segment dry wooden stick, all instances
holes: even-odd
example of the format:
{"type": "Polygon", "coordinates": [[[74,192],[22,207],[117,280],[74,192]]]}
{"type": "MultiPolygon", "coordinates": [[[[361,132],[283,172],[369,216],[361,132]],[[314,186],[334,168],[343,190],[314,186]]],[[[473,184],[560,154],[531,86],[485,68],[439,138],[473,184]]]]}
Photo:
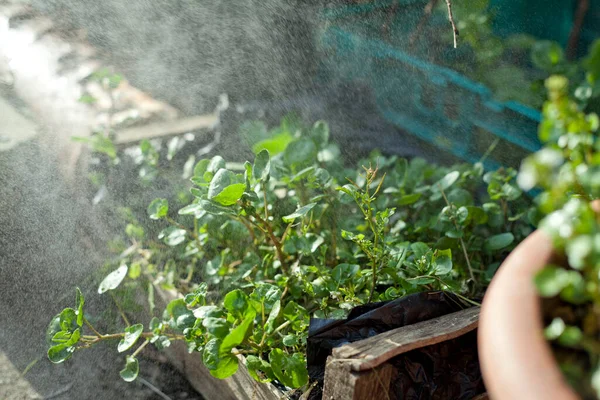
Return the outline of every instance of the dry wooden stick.
{"type": "Polygon", "coordinates": [[[445,0],[447,7],[449,20],[452,26],[453,31],[454,47],[455,48],[457,48],[457,38],[459,34],[459,31],[455,23],[452,11],[452,7],[451,0],[445,0]]]}

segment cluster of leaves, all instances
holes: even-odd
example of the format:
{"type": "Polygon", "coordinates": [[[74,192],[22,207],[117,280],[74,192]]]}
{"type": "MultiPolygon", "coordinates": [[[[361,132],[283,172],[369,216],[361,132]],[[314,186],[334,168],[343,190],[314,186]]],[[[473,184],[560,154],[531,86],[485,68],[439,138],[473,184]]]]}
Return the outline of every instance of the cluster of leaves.
{"type": "Polygon", "coordinates": [[[600,397],[600,284],[600,219],[594,209],[594,200],[600,198],[600,143],[597,133],[600,121],[597,115],[584,113],[578,103],[569,96],[568,79],[562,76],[553,76],[545,82],[549,93],[549,101],[544,105],[543,114],[544,118],[539,129],[539,137],[545,144],[544,148],[525,160],[518,177],[521,188],[529,189],[539,185],[544,191],[535,198],[539,209],[545,216],[539,225],[552,236],[557,257],[554,265],[549,265],[536,276],[535,281],[540,295],[546,300],[545,317],[547,321],[546,336],[555,346],[556,355],[567,378],[586,399],[600,397]]]}
{"type": "MultiPolygon", "coordinates": [[[[304,355],[310,316],[321,318],[344,318],[353,307],[375,301],[391,300],[418,291],[450,291],[467,304],[473,304],[481,296],[500,262],[530,231],[537,215],[531,211],[530,201],[516,185],[516,172],[508,168],[486,173],[481,164],[440,167],[419,158],[408,160],[373,153],[358,169],[348,168],[341,161],[340,149],[329,141],[329,127],[321,121],[308,128],[293,118],[285,118],[280,126],[269,130],[260,121],[243,125],[243,136],[255,155],[253,163],[227,163],[220,155],[198,161],[192,171],[190,192],[192,200],[182,205],[179,199],[155,198],[147,208],[148,220],[128,219],[125,250],[113,262],[113,270],[100,285],[99,292],[114,290],[124,282],[134,282],[148,291],[149,308],[154,311],[154,292],[174,290],[182,295],[168,304],[161,318],[152,318],[145,333],[141,325],[133,325],[118,334],[102,335],[88,324],[94,335],[77,337],[74,332],[83,328],[63,321],[62,313],[56,317],[62,333],[55,333],[49,356],[55,362],[64,361],[75,349],[107,339],[121,339],[126,343],[117,350],[129,349],[140,336],[161,349],[174,340],[185,340],[190,352],[199,352],[212,375],[224,379],[237,371],[241,359],[257,382],[277,381],[291,389],[307,385],[308,377],[304,355]],[[56,345],[68,350],[68,356],[55,357],[56,345]],[[69,336],[65,344],[54,340],[69,336]]],[[[139,348],[127,360],[124,376],[129,380],[138,367],[134,360],[139,348]]]]}

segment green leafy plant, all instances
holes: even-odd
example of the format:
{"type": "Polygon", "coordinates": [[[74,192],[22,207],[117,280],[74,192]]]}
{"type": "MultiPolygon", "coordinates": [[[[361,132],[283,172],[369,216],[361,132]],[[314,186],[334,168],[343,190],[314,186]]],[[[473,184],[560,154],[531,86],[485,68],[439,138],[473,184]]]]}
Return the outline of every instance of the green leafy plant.
{"type": "Polygon", "coordinates": [[[508,168],[486,173],[481,164],[440,167],[419,158],[408,160],[373,153],[359,164],[359,168],[348,168],[341,162],[340,149],[329,141],[329,128],[323,121],[307,127],[289,116],[277,127],[270,130],[260,121],[244,124],[241,135],[255,155],[253,163],[228,163],[219,155],[198,161],[190,172],[189,195],[155,199],[146,207],[147,218],[135,217],[135,212],[126,213],[125,242],[117,248],[119,255],[108,262],[109,272],[97,291],[111,293],[119,305],[122,294],[138,288],[146,294],[149,317],[132,326],[123,312],[124,328],[116,333],[103,334],[84,317],[83,295],[78,291],[76,310],[68,308],[55,317],[49,329],[50,359],[55,362],[66,361],[77,349],[112,340],[118,351],[127,352],[138,346],[128,357],[121,375],[126,381],[134,379],[139,368],[135,357],[148,343],[163,349],[176,339],[186,342],[189,352],[198,352],[212,375],[221,379],[233,375],[242,362],[257,382],[277,381],[290,388],[301,388],[309,382],[304,355],[310,316],[321,318],[344,318],[353,307],[375,301],[390,300],[419,291],[445,291],[454,293],[465,305],[476,304],[499,264],[517,243],[530,233],[535,217],[529,200],[515,183],[516,172],[508,168]],[[164,306],[164,312],[159,317],[156,293],[175,292],[178,297],[164,306]]]}
{"type": "Polygon", "coordinates": [[[518,180],[522,188],[529,189],[538,186],[544,190],[536,198],[537,206],[544,217],[540,225],[553,239],[556,256],[555,264],[549,265],[536,276],[535,281],[540,296],[545,299],[544,316],[548,324],[545,333],[555,349],[556,356],[567,379],[584,398],[600,398],[600,386],[598,382],[600,362],[600,332],[598,328],[600,297],[599,275],[600,247],[600,219],[592,203],[600,196],[600,142],[597,135],[600,120],[596,114],[586,114],[578,103],[569,96],[567,77],[553,76],[545,82],[549,93],[549,101],[544,105],[543,118],[539,131],[540,138],[545,144],[543,149],[526,159],[519,174],[518,180]]]}

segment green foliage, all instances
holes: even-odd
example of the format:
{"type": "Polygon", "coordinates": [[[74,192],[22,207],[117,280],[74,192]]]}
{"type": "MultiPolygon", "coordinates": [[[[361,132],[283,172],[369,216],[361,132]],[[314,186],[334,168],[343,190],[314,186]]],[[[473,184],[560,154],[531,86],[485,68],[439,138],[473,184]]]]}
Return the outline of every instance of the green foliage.
{"type": "Polygon", "coordinates": [[[534,280],[540,296],[546,299],[545,317],[549,324],[545,331],[547,339],[556,343],[556,355],[567,378],[584,398],[599,397],[596,372],[600,363],[600,332],[598,323],[600,316],[600,223],[591,203],[599,198],[600,166],[598,131],[599,121],[597,114],[584,114],[580,105],[569,95],[568,80],[561,76],[553,76],[546,81],[549,100],[543,107],[543,119],[539,129],[540,139],[545,143],[544,148],[524,161],[517,181],[525,191],[537,187],[544,189],[535,199],[540,214],[544,216],[539,225],[552,237],[557,260],[565,260],[555,265],[549,265],[537,274],[534,280]],[[565,352],[565,348],[576,351],[565,352]]]}
{"type": "MultiPolygon", "coordinates": [[[[254,161],[243,164],[227,163],[219,156],[197,161],[193,167],[188,165],[189,195],[154,200],[140,208],[149,218],[140,220],[124,212],[125,243],[111,262],[112,268],[120,266],[103,279],[99,292],[111,291],[115,298],[136,288],[146,291],[150,310],[154,308],[154,290],[175,290],[183,296],[169,303],[160,318],[152,316],[144,333],[141,323],[127,327],[123,331],[102,336],[86,322],[93,334],[80,336],[79,347],[86,347],[108,339],[119,339],[118,351],[131,350],[141,338],[146,339],[133,353],[121,375],[128,381],[137,375],[135,356],[148,342],[161,350],[175,340],[185,341],[190,352],[198,352],[213,376],[224,379],[238,371],[241,354],[250,373],[259,383],[275,380],[292,389],[309,383],[304,354],[310,318],[344,318],[353,307],[422,291],[451,291],[468,304],[481,297],[498,264],[531,230],[529,200],[516,185],[514,171],[505,169],[486,174],[481,164],[440,167],[418,158],[407,160],[373,153],[356,168],[349,168],[342,163],[339,147],[329,142],[329,128],[323,121],[306,128],[296,118],[288,117],[276,128],[269,130],[260,122],[246,123],[241,131],[245,141],[255,154],[254,161]]],[[[79,314],[66,311],[57,328],[66,335],[80,328],[75,321],[79,314]]],[[[48,332],[57,330],[55,319],[48,332]]]]}

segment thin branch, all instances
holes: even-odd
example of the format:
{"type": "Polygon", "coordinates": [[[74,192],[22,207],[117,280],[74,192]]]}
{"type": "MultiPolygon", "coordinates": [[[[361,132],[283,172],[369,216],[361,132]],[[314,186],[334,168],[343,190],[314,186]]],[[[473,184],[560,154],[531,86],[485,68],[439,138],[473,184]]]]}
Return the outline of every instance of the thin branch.
{"type": "Polygon", "coordinates": [[[590,4],[590,0],[579,0],[577,9],[573,25],[568,41],[567,48],[567,52],[568,58],[572,60],[576,57],[580,36],[587,13],[589,9],[590,4]]]}
{"type": "Polygon", "coordinates": [[[447,6],[448,12],[448,17],[453,29],[454,48],[457,48],[457,38],[459,35],[459,31],[455,23],[452,11],[452,7],[451,0],[445,0],[447,6]]]}
{"type": "Polygon", "coordinates": [[[100,337],[104,336],[98,332],[91,324],[86,318],[83,318],[84,323],[99,337],[100,337]]]}

